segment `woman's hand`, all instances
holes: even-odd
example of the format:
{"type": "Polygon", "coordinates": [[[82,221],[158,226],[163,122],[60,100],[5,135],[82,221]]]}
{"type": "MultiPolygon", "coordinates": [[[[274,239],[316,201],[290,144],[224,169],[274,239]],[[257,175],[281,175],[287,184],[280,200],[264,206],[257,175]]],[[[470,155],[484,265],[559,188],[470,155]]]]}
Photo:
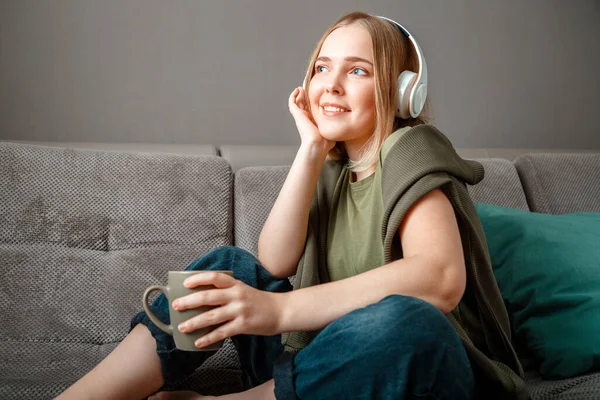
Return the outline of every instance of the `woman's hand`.
{"type": "Polygon", "coordinates": [[[210,289],[191,294],[177,299],[173,303],[173,308],[179,311],[207,305],[219,306],[190,319],[179,325],[178,329],[182,332],[188,333],[207,326],[223,324],[211,332],[205,335],[196,342],[196,347],[203,347],[208,345],[239,334],[249,334],[271,336],[280,333],[279,328],[282,315],[282,303],[277,296],[281,293],[272,293],[256,289],[228,275],[215,272],[208,272],[194,275],[184,280],[184,286],[188,288],[204,285],[214,285],[216,289],[210,289]]]}
{"type": "Polygon", "coordinates": [[[315,145],[323,148],[326,153],[334,147],[336,142],[325,139],[320,133],[311,115],[308,111],[308,99],[303,87],[297,87],[291,94],[288,101],[288,107],[295,121],[303,145],[315,145]]]}

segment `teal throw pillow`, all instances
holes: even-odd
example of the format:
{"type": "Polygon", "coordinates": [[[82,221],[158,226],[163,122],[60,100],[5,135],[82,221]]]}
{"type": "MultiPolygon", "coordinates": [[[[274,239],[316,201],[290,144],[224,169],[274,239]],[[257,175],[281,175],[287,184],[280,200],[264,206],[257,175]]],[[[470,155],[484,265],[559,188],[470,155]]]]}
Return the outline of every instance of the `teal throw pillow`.
{"type": "Polygon", "coordinates": [[[576,213],[555,215],[530,212],[479,203],[475,205],[483,226],[488,244],[495,277],[510,315],[514,332],[522,340],[540,363],[540,372],[543,377],[556,379],[570,377],[600,368],[600,213],[576,213]]]}

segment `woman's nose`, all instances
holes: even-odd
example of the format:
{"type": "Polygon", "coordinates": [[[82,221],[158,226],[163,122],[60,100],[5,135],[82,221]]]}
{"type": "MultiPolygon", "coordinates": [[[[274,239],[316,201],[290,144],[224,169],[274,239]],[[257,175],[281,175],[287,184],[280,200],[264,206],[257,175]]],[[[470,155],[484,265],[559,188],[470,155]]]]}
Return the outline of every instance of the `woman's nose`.
{"type": "Polygon", "coordinates": [[[332,82],[327,82],[329,83],[325,83],[324,88],[327,93],[341,94],[342,92],[341,86],[339,84],[332,82]]]}

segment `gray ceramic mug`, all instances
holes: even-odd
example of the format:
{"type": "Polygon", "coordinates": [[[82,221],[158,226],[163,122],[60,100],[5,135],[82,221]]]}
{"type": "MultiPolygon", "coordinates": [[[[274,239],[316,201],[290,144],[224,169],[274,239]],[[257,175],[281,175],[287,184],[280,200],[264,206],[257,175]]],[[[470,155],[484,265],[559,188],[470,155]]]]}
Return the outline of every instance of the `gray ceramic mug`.
{"type": "Polygon", "coordinates": [[[176,299],[196,292],[215,288],[213,285],[208,285],[198,286],[194,288],[186,288],[183,284],[184,280],[195,274],[209,272],[216,272],[223,273],[233,276],[233,271],[168,271],[168,282],[167,286],[160,286],[156,285],[147,288],[143,295],[142,304],[150,320],[159,328],[173,337],[176,347],[181,350],[190,351],[201,351],[218,350],[222,345],[224,340],[201,348],[197,348],[194,343],[198,339],[221,325],[215,325],[199,329],[193,332],[187,333],[180,332],[178,328],[179,324],[202,313],[219,306],[203,306],[196,308],[179,311],[172,309],[172,302],[176,299]],[[150,293],[157,290],[163,292],[167,299],[169,304],[170,325],[167,325],[158,319],[155,314],[151,311],[148,300],[150,293]]]}

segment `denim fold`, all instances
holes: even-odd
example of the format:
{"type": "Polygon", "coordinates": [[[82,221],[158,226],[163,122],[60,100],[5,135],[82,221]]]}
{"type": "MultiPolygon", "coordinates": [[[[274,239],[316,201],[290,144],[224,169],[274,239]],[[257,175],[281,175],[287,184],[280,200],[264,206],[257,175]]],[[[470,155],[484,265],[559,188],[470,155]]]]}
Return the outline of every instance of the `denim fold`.
{"type": "MultiPolygon", "coordinates": [[[[280,336],[236,335],[231,338],[239,357],[246,390],[274,378],[275,396],[278,400],[321,399],[326,400],[338,398],[367,399],[391,399],[420,398],[468,400],[474,398],[474,377],[466,352],[458,336],[445,316],[431,304],[411,296],[391,295],[374,304],[353,311],[328,324],[308,346],[296,354],[285,353],[280,336]]],[[[288,279],[279,279],[270,274],[251,253],[233,246],[225,246],[211,250],[190,264],[185,270],[231,270],[235,278],[257,289],[274,293],[284,293],[293,289],[288,279]]],[[[148,317],[143,310],[132,318],[130,330],[140,323],[146,325],[155,339],[165,384],[172,384],[190,375],[217,351],[194,352],[178,350],[171,336],[158,328],[148,317]]],[[[149,307],[163,323],[169,324],[168,301],[162,293],[149,307]]]]}

